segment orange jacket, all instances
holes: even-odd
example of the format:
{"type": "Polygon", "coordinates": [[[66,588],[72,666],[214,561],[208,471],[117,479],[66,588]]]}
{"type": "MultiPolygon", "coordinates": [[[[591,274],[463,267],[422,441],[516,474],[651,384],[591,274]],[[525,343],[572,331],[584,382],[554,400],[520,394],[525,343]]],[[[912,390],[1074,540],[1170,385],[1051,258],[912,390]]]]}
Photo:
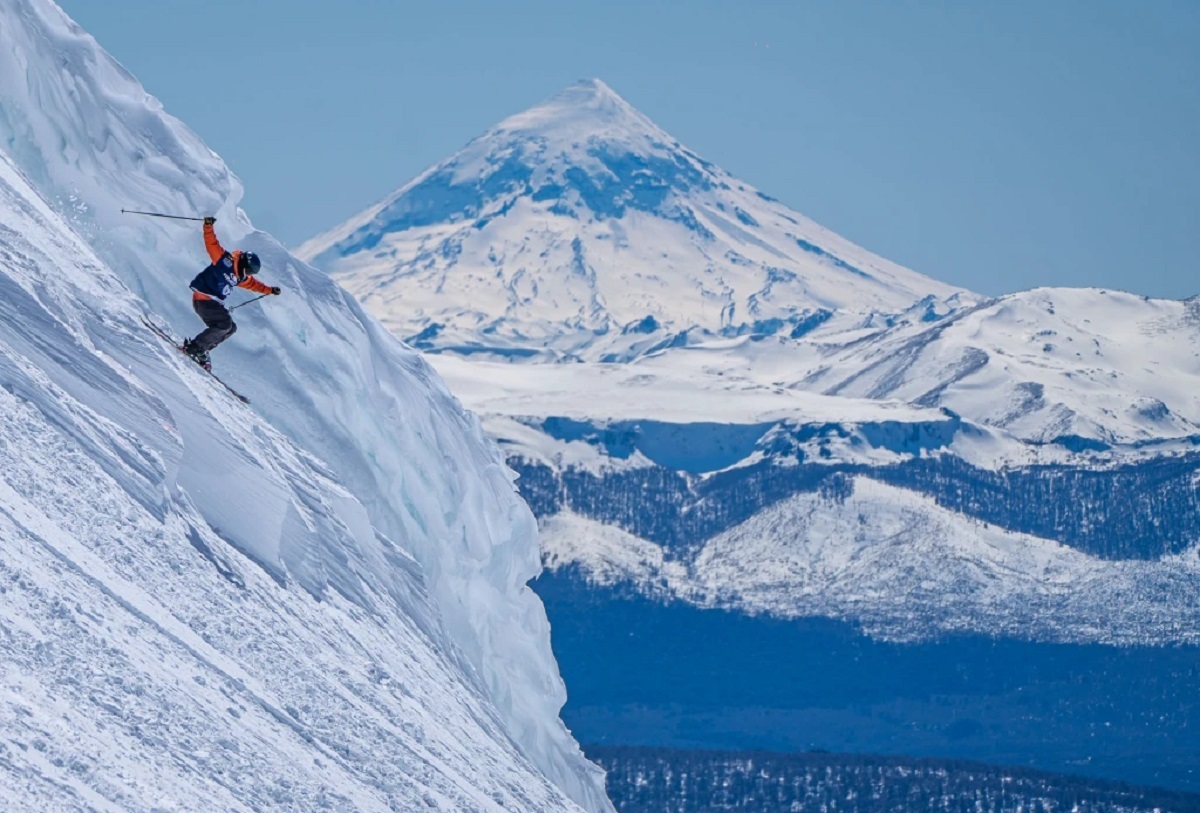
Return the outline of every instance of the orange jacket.
{"type": "MultiPolygon", "coordinates": [[[[211,224],[206,223],[203,227],[205,246],[212,264],[215,265],[220,262],[227,252],[221,245],[211,224]]],[[[256,293],[263,294],[271,294],[272,288],[260,282],[252,276],[237,271],[238,280],[236,285],[256,293]]],[[[230,254],[235,272],[239,267],[239,262],[243,252],[235,251],[230,254]]],[[[214,298],[198,291],[193,291],[193,300],[214,298]]]]}

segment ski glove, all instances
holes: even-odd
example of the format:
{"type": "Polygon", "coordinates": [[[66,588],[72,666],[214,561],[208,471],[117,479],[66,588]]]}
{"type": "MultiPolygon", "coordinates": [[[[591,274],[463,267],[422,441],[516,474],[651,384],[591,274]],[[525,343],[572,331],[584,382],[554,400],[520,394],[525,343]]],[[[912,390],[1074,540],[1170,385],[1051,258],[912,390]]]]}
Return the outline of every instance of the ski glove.
{"type": "Polygon", "coordinates": [[[207,216],[203,219],[204,225],[212,225],[216,223],[216,218],[212,216],[207,216]]]}
{"type": "Polygon", "coordinates": [[[271,287],[270,292],[273,295],[281,295],[281,288],[277,286],[271,287]]]}

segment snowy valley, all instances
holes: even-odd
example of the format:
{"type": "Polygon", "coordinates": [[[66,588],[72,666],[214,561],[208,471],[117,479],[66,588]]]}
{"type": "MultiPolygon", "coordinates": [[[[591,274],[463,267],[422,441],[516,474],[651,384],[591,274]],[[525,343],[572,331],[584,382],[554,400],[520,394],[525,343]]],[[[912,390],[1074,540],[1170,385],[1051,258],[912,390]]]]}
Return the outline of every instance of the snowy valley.
{"type": "Polygon", "coordinates": [[[1189,642],[1197,620],[1190,592],[1200,539],[1192,479],[1200,419],[1197,305],[1104,291],[1039,289],[991,300],[951,288],[868,254],[714,167],[662,131],[595,79],[501,123],[373,208],[300,249],[427,355],[524,474],[519,485],[545,523],[544,555],[553,569],[575,561],[602,581],[669,582],[673,593],[711,604],[747,602],[745,610],[827,615],[830,602],[879,610],[858,591],[898,605],[888,612],[905,619],[923,594],[963,628],[994,632],[1039,628],[1007,612],[1042,612],[1026,588],[1062,601],[1084,600],[1077,625],[1060,617],[1038,635],[1112,641],[1189,642]],[[679,514],[673,521],[635,506],[637,491],[669,492],[679,514]],[[919,590],[882,563],[893,559],[934,579],[919,590]],[[1038,491],[1051,475],[1058,490],[1081,499],[1051,499],[1038,491]],[[932,566],[948,557],[971,565],[959,574],[932,566]],[[1144,590],[1124,590],[1124,579],[1150,579],[1144,590]],[[989,493],[1020,494],[1021,510],[989,493]],[[972,607],[945,606],[940,596],[959,596],[972,607]],[[1096,615],[1110,615],[1111,627],[1095,629],[1096,615]],[[649,280],[670,293],[637,291],[649,280]],[[836,562],[857,563],[857,571],[842,574],[836,562]],[[1148,603],[1117,602],[1110,590],[1148,603]],[[983,487],[989,476],[1004,479],[1002,488],[983,487]],[[742,212],[736,228],[721,213],[742,212]],[[721,511],[728,500],[754,503],[721,511]],[[573,260],[557,250],[574,244],[573,260]]]}
{"type": "Polygon", "coordinates": [[[585,742],[666,747],[820,749],[979,759],[1194,789],[1200,788],[1189,685],[1197,663],[1200,570],[1198,317],[1195,301],[1157,300],[1116,291],[1045,288],[990,299],[923,277],[853,245],[706,161],[665,133],[600,81],[591,79],[497,125],[378,204],[296,250],[355,294],[392,331],[420,349],[503,449],[540,524],[546,572],[535,585],[549,607],[556,650],[570,689],[566,720],[585,742]]]}

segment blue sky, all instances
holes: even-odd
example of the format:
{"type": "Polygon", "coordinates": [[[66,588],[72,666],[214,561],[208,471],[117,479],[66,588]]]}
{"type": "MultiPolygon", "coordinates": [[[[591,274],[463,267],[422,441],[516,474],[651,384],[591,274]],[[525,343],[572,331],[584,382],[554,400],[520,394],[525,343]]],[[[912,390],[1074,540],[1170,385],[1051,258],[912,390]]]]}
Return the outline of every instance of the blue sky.
{"type": "Polygon", "coordinates": [[[228,162],[247,185],[246,207],[256,224],[294,245],[371,204],[506,116],[538,103],[577,79],[599,77],[658,124],[706,158],[868,249],[936,278],[991,295],[1042,285],[1112,287],[1155,296],[1187,297],[1200,291],[1200,3],[1185,1],[1013,0],[1002,2],[623,0],[556,2],[237,0],[59,0],[61,5],[228,162]]]}

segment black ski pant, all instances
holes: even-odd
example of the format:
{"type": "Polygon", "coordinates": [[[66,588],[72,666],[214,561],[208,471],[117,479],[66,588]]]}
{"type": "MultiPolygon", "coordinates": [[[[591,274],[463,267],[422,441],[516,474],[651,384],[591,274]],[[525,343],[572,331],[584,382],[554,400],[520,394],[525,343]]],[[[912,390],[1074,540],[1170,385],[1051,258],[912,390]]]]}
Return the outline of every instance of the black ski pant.
{"type": "Polygon", "coordinates": [[[238,330],[229,312],[220,301],[213,299],[193,299],[193,309],[206,325],[207,329],[195,337],[192,341],[192,346],[199,351],[204,352],[210,351],[238,330]]]}

